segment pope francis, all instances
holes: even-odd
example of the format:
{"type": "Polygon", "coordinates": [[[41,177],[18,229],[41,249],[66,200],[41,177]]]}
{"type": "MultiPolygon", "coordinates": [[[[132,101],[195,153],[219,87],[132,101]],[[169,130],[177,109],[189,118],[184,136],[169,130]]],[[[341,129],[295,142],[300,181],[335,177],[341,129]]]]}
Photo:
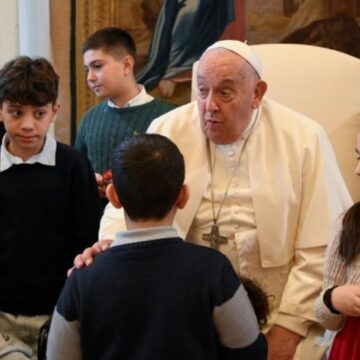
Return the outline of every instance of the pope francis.
{"type": "MultiPolygon", "coordinates": [[[[318,124],[308,118],[264,97],[267,86],[262,79],[262,67],[260,59],[247,44],[235,40],[222,40],[210,46],[200,58],[197,74],[197,101],[178,108],[156,119],[147,131],[165,135],[175,142],[184,155],[186,166],[186,182],[190,187],[190,201],[185,209],[178,212],[175,225],[180,235],[187,241],[216,248],[228,256],[237,272],[258,281],[269,296],[272,310],[267,331],[270,360],[296,359],[309,360],[321,359],[324,349],[317,340],[322,331],[313,314],[313,304],[321,290],[324,253],[327,244],[332,235],[338,217],[351,205],[352,201],[338,168],[334,153],[326,133],[318,124]]],[[[114,239],[114,233],[125,228],[121,211],[108,205],[103,217],[100,232],[100,239],[114,239]]],[[[78,267],[85,259],[83,255],[76,258],[75,263],[78,267]]]]}

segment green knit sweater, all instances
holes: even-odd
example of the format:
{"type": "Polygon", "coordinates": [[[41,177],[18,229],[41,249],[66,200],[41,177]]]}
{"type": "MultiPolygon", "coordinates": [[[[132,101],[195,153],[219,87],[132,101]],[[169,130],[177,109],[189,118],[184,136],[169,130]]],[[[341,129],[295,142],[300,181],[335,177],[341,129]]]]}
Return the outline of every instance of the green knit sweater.
{"type": "Polygon", "coordinates": [[[174,108],[175,106],[163,102],[157,99],[151,101],[142,105],[123,108],[113,108],[108,106],[107,100],[93,107],[86,112],[81,122],[75,143],[75,148],[86,154],[90,160],[95,171],[99,173],[103,173],[109,169],[113,152],[117,145],[123,141],[128,136],[138,133],[145,133],[152,120],[174,108]]]}

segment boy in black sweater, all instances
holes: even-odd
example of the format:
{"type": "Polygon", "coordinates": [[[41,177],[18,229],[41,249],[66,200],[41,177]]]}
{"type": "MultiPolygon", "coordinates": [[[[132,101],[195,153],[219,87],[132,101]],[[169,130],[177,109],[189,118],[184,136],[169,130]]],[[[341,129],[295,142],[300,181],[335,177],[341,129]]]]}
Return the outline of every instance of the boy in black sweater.
{"type": "Polygon", "coordinates": [[[26,353],[29,358],[36,359],[38,333],[40,328],[49,318],[66,278],[66,271],[71,264],[74,255],[91,244],[97,236],[100,215],[98,194],[93,170],[88,160],[84,155],[68,146],[57,142],[48,133],[49,126],[55,119],[59,109],[57,100],[59,79],[52,66],[46,59],[40,58],[34,59],[23,56],[6,63],[0,71],[0,117],[6,129],[0,148],[0,324],[1,345],[0,354],[7,347],[24,354],[24,343],[33,350],[26,353]]]}
{"type": "Polygon", "coordinates": [[[66,283],[56,306],[49,334],[47,360],[108,359],[198,360],[225,359],[266,359],[267,349],[265,338],[259,330],[256,318],[244,288],[226,257],[215,250],[186,243],[179,237],[172,225],[176,210],[184,207],[188,198],[188,188],[184,183],[184,160],[177,147],[168,139],[160,135],[145,134],[135,136],[123,142],[115,152],[112,162],[113,184],[108,185],[107,196],[114,206],[124,208],[127,232],[119,232],[110,250],[99,255],[91,267],[73,271],[66,283]]]}

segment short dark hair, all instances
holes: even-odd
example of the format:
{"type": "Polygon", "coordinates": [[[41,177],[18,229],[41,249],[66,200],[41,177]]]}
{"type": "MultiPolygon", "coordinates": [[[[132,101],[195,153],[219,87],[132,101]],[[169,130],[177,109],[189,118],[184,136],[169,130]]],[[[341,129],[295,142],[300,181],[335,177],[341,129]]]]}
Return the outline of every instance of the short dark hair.
{"type": "Polygon", "coordinates": [[[128,216],[134,221],[155,219],[159,220],[165,217],[174,206],[184,181],[185,171],[184,159],[176,145],[166,137],[156,134],[142,134],[133,136],[124,140],[115,150],[112,160],[111,168],[113,176],[113,183],[116,191],[128,216]]]}
{"type": "Polygon", "coordinates": [[[257,281],[241,275],[240,279],[244,287],[247,292],[250,302],[254,310],[260,329],[264,328],[267,323],[268,318],[270,314],[270,307],[269,298],[272,296],[267,295],[257,281]]]}
{"type": "Polygon", "coordinates": [[[82,54],[89,50],[96,50],[100,49],[117,57],[121,56],[125,53],[131,55],[136,62],[136,48],[135,43],[132,37],[129,33],[122,29],[117,27],[108,27],[99,30],[94,33],[83,43],[82,50],[82,54]]]}
{"type": "Polygon", "coordinates": [[[42,106],[51,103],[55,103],[58,97],[58,93],[59,77],[50,62],[44,58],[31,58],[27,56],[19,56],[5,64],[0,70],[0,104],[7,100],[13,103],[18,103],[24,105],[42,106]]]}
{"type": "Polygon", "coordinates": [[[360,202],[357,202],[348,209],[343,218],[342,223],[342,229],[340,234],[339,245],[339,253],[346,264],[349,265],[360,253],[360,202]]]}

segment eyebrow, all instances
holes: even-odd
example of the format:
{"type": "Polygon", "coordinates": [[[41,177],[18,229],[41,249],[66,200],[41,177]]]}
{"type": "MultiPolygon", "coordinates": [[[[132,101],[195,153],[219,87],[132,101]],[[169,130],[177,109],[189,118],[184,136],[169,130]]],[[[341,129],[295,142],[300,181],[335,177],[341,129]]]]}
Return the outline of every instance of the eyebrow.
{"type": "Polygon", "coordinates": [[[95,59],[91,61],[88,65],[84,64],[84,67],[89,67],[93,66],[96,62],[100,62],[104,60],[102,59],[95,59]]]}
{"type": "MultiPolygon", "coordinates": [[[[228,77],[221,79],[221,81],[216,85],[220,86],[218,85],[234,84],[235,82],[233,78],[228,77]]],[[[202,75],[198,76],[197,77],[197,81],[198,83],[202,82],[206,82],[206,76],[200,76],[202,75]]]]}
{"type": "Polygon", "coordinates": [[[360,154],[360,149],[359,151],[356,147],[355,150],[355,151],[359,156],[360,154]]]}

